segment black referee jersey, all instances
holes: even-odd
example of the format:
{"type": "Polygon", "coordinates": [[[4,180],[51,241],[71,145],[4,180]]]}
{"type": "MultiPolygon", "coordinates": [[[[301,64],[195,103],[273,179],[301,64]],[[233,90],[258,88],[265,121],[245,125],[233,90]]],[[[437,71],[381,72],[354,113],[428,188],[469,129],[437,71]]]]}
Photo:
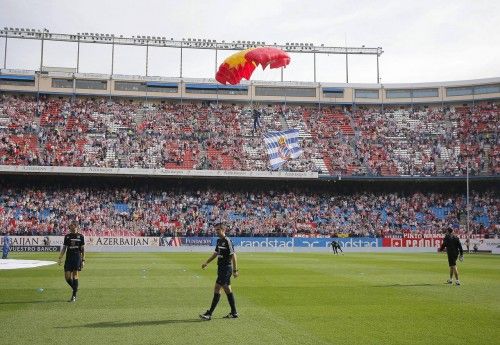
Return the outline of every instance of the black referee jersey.
{"type": "Polygon", "coordinates": [[[445,248],[446,248],[448,256],[457,257],[459,256],[457,255],[463,255],[463,249],[460,241],[457,236],[455,236],[452,234],[446,234],[440,249],[441,251],[445,248]]]}
{"type": "Polygon", "coordinates": [[[223,237],[225,238],[218,238],[216,245],[215,251],[217,254],[218,260],[217,262],[218,266],[223,266],[232,265],[232,256],[234,253],[234,247],[232,241],[227,237],[223,237]]]}
{"type": "Polygon", "coordinates": [[[82,250],[82,248],[85,244],[84,236],[82,234],[78,233],[70,233],[65,235],[63,244],[67,247],[66,256],[67,259],[76,258],[80,258],[82,250]]]}

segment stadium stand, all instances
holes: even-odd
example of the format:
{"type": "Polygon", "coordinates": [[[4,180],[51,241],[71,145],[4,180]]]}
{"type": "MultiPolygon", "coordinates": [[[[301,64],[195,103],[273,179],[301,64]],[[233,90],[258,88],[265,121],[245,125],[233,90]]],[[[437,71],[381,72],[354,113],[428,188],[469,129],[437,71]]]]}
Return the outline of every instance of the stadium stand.
{"type": "Polygon", "coordinates": [[[470,106],[374,108],[365,106],[354,109],[343,107],[266,106],[261,108],[261,127],[254,131],[251,110],[242,105],[200,103],[141,103],[119,99],[80,97],[76,98],[44,96],[38,100],[31,96],[17,94],[2,94],[0,105],[0,165],[25,165],[93,167],[194,169],[203,170],[269,170],[267,155],[261,136],[265,131],[298,128],[304,155],[287,163],[284,171],[313,171],[334,176],[461,176],[466,174],[468,160],[471,175],[498,175],[500,171],[500,140],[498,133],[499,105],[493,102],[485,102],[470,106]]]}
{"type": "MultiPolygon", "coordinates": [[[[221,188],[193,188],[186,185],[172,188],[88,187],[0,187],[0,227],[15,235],[54,235],[64,233],[71,221],[78,220],[84,233],[102,234],[107,233],[137,236],[157,236],[161,234],[184,236],[212,236],[210,224],[220,220],[230,223],[232,236],[378,236],[398,236],[406,233],[417,234],[429,234],[440,233],[449,226],[456,228],[458,233],[463,233],[466,227],[465,196],[457,193],[429,192],[396,192],[364,191],[343,193],[304,189],[298,186],[268,190],[221,188]]],[[[492,191],[471,193],[470,231],[483,236],[491,237],[500,235],[500,216],[498,199],[492,191]]]]}

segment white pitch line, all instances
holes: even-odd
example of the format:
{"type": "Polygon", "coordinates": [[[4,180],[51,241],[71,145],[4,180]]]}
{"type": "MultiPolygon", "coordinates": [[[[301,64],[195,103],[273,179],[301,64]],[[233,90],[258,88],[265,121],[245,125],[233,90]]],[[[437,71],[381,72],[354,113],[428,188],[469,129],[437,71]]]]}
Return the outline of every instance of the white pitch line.
{"type": "Polygon", "coordinates": [[[0,259],[0,270],[8,270],[24,268],[29,268],[45,266],[56,264],[56,262],[55,261],[51,261],[29,260],[7,259],[0,259]]]}

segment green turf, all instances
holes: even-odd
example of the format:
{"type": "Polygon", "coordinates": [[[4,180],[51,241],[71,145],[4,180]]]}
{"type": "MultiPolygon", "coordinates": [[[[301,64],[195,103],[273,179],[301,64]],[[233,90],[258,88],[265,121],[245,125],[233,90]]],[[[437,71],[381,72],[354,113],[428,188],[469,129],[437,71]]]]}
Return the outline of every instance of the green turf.
{"type": "MultiPolygon", "coordinates": [[[[199,267],[209,254],[148,253],[118,254],[88,253],[86,267],[81,276],[79,298],[76,303],[66,303],[71,291],[63,279],[62,269],[56,265],[30,269],[0,271],[0,343],[5,344],[198,344],[455,344],[494,344],[500,340],[500,257],[484,255],[469,255],[459,267],[463,284],[459,287],[444,285],[448,272],[446,256],[436,254],[359,254],[349,253],[344,256],[334,256],[329,253],[316,254],[239,253],[241,276],[232,282],[241,318],[233,320],[221,319],[229,310],[227,299],[223,296],[212,321],[200,321],[197,316],[210,305],[215,274],[215,262],[203,271],[199,267]]],[[[13,253],[10,258],[35,259],[55,259],[57,254],[37,254],[13,253]]]]}

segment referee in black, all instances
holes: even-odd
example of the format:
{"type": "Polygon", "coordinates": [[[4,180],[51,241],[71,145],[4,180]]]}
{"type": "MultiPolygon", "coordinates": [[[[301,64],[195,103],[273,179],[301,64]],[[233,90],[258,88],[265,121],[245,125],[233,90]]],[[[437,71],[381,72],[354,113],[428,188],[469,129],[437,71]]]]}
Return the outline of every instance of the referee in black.
{"type": "Polygon", "coordinates": [[[60,253],[58,265],[61,265],[62,259],[66,252],[66,257],[64,267],[66,281],[72,289],[72,296],[68,302],[75,302],[79,283],[79,272],[83,268],[85,261],[85,254],[84,247],[85,241],[83,235],[77,232],[77,224],[73,222],[70,224],[69,229],[70,233],[66,234],[64,238],[63,247],[60,253]]]}
{"type": "Polygon", "coordinates": [[[214,227],[219,238],[218,238],[214,253],[209,257],[207,261],[202,264],[202,269],[205,269],[209,263],[217,257],[218,273],[214,289],[214,294],[210,309],[204,313],[200,314],[200,318],[207,320],[211,320],[214,311],[220,299],[220,290],[223,289],[226,294],[231,309],[230,313],[225,316],[225,318],[238,318],[238,314],[236,309],[234,295],[233,295],[230,283],[230,279],[233,274],[236,279],[239,274],[237,267],[237,259],[233,244],[229,238],[225,236],[225,225],[222,223],[217,223],[214,227]]]}
{"type": "Polygon", "coordinates": [[[447,280],[447,284],[452,284],[453,274],[455,277],[455,283],[458,287],[460,284],[457,267],[456,265],[457,259],[463,262],[463,249],[460,241],[457,236],[453,235],[453,228],[449,227],[446,234],[442,244],[439,250],[442,251],[446,248],[449,266],[450,269],[449,274],[449,279],[447,280]]]}
{"type": "Polygon", "coordinates": [[[338,255],[339,254],[338,251],[339,249],[343,256],[343,252],[340,245],[337,241],[333,240],[330,245],[331,245],[333,250],[334,254],[338,255]]]}

